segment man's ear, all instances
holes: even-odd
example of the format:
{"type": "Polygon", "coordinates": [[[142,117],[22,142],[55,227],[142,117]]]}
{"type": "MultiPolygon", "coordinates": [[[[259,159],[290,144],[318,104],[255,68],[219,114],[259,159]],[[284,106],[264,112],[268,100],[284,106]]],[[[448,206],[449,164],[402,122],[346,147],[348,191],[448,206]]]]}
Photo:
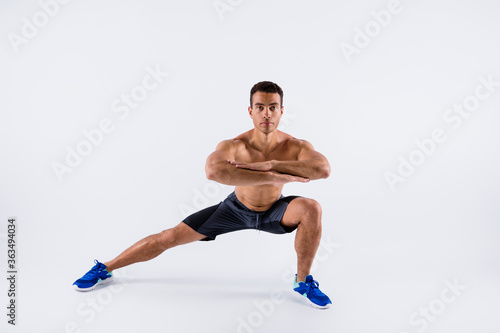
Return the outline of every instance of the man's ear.
{"type": "Polygon", "coordinates": [[[253,114],[252,113],[252,108],[250,105],[248,108],[249,115],[251,118],[253,114]]]}
{"type": "Polygon", "coordinates": [[[281,115],[283,115],[284,110],[284,106],[282,106],[281,109],[281,115]]]}

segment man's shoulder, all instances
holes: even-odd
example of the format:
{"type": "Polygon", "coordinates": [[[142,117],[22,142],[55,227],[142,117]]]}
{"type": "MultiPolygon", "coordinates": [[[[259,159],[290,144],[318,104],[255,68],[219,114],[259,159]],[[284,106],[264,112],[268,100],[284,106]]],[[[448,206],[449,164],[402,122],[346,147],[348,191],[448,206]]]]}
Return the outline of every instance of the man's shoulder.
{"type": "Polygon", "coordinates": [[[239,147],[244,146],[249,142],[250,134],[253,131],[251,130],[240,134],[234,138],[228,140],[224,140],[230,143],[235,147],[239,147]]]}
{"type": "Polygon", "coordinates": [[[229,139],[221,141],[218,145],[217,148],[217,150],[225,150],[238,149],[240,146],[245,145],[244,140],[243,140],[240,138],[236,137],[236,138],[229,139]]]}
{"type": "Polygon", "coordinates": [[[281,136],[282,134],[283,141],[292,146],[296,146],[300,148],[301,148],[305,145],[310,144],[305,140],[294,137],[288,133],[280,132],[281,136]]]}

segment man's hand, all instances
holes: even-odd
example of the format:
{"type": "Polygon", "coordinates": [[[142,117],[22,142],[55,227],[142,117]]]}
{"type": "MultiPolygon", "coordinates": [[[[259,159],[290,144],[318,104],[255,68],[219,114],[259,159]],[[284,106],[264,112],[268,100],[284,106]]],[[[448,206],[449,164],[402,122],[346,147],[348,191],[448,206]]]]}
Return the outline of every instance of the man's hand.
{"type": "Polygon", "coordinates": [[[239,168],[240,168],[257,171],[271,171],[272,169],[272,161],[257,162],[251,163],[247,163],[228,160],[227,161],[227,162],[239,168]]]}

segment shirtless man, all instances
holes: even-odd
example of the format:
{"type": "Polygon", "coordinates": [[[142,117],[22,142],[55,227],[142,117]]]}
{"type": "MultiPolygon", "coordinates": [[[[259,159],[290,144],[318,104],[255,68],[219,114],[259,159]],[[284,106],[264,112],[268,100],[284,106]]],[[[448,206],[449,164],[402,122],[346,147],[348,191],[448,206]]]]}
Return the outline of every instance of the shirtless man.
{"type": "Polygon", "coordinates": [[[244,229],[255,229],[278,234],[289,233],[297,229],[295,240],[295,250],[297,254],[297,272],[292,293],[306,300],[313,306],[319,308],[327,308],[331,306],[331,300],[319,290],[319,285],[309,273],[320,242],[321,232],[321,206],[316,200],[294,196],[285,197],[281,194],[284,184],[292,182],[305,182],[330,177],[330,166],[328,160],[306,141],[297,139],[277,129],[283,110],[283,91],[277,84],[267,81],[256,83],[251,90],[248,111],[255,127],[231,140],[221,141],[213,153],[208,156],[205,169],[207,178],[223,184],[235,186],[235,190],[223,202],[200,211],[189,216],[176,226],[140,240],[111,261],[101,263],[95,260],[96,265],[85,275],[73,284],[76,290],[87,291],[94,289],[97,285],[113,281],[112,271],[131,264],[152,259],[168,249],[199,240],[214,240],[218,235],[244,229]]]}

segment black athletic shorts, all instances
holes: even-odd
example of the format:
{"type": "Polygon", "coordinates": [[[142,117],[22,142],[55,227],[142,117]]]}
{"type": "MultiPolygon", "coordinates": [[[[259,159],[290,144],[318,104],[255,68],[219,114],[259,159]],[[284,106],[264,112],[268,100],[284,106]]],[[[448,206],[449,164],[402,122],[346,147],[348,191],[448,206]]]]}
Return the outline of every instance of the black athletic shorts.
{"type": "Polygon", "coordinates": [[[205,240],[214,240],[218,235],[230,232],[247,229],[255,229],[277,234],[283,234],[293,232],[297,227],[292,228],[281,225],[281,220],[286,210],[289,203],[298,196],[282,196],[273,204],[271,208],[265,211],[255,211],[248,208],[241,203],[237,198],[233,191],[225,200],[218,204],[204,209],[193,214],[185,218],[183,222],[199,233],[206,236],[205,240]]]}

